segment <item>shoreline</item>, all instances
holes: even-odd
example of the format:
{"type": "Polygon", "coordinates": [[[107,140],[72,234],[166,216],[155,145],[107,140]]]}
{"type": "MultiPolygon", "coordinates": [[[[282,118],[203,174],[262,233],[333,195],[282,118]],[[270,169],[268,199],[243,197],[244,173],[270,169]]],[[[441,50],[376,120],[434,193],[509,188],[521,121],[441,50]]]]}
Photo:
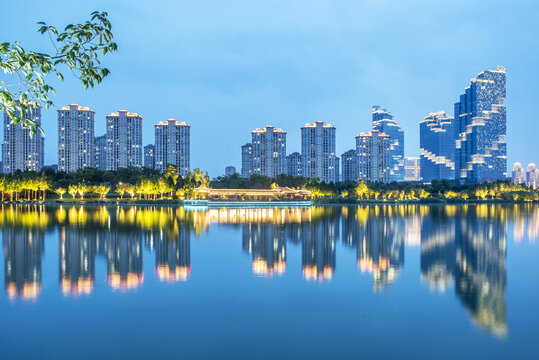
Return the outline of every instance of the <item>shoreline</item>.
{"type": "MultiPolygon", "coordinates": [[[[405,200],[399,201],[393,201],[359,200],[354,202],[322,201],[314,200],[310,206],[356,206],[379,205],[436,205],[440,206],[455,205],[523,205],[528,204],[532,205],[539,204],[539,201],[518,201],[496,200],[448,201],[442,201],[438,198],[433,201],[405,200]]],[[[50,205],[58,206],[63,205],[74,206],[78,205],[83,206],[149,206],[176,207],[195,207],[197,206],[184,205],[182,201],[167,200],[162,202],[158,200],[154,201],[145,201],[141,200],[136,202],[92,200],[70,201],[44,200],[46,201],[9,201],[0,203],[3,205],[50,205]]],[[[257,202],[263,207],[267,207],[273,205],[277,206],[288,203],[285,201],[269,201],[265,202],[257,202]]],[[[230,206],[230,202],[224,202],[223,207],[240,207],[243,202],[247,206],[253,206],[252,202],[244,201],[236,201],[233,206],[230,206]]],[[[213,202],[213,207],[219,207],[217,202],[213,202]]],[[[204,205],[199,208],[207,208],[204,205]]],[[[300,207],[310,207],[308,206],[297,206],[300,207]]]]}

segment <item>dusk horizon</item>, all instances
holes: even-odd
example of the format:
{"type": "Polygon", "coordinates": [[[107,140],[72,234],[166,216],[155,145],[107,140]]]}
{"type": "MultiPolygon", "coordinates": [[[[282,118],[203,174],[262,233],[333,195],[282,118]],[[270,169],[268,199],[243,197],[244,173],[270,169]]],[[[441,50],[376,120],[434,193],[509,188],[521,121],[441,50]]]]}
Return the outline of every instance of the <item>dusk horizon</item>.
{"type": "MultiPolygon", "coordinates": [[[[484,70],[501,65],[507,67],[507,153],[508,175],[514,162],[528,163],[539,162],[534,156],[538,146],[533,137],[539,126],[524,120],[539,110],[534,101],[538,93],[530,80],[538,70],[531,65],[538,59],[536,38],[530,37],[538,27],[527,23],[539,10],[536,4],[524,2],[512,6],[502,13],[496,6],[484,7],[473,1],[447,4],[428,2],[398,3],[370,1],[337,5],[322,1],[310,2],[308,8],[277,1],[255,7],[237,1],[222,9],[217,2],[211,14],[188,4],[168,4],[166,14],[159,8],[146,12],[143,5],[130,2],[122,4],[95,3],[72,8],[61,1],[44,7],[38,3],[28,7],[24,17],[14,22],[9,18],[0,25],[5,41],[19,40],[25,48],[48,49],[49,43],[37,30],[36,22],[43,20],[60,27],[69,21],[82,20],[91,10],[102,9],[109,12],[119,50],[102,61],[112,72],[96,89],[84,90],[70,77],[64,83],[53,82],[58,94],[52,98],[56,107],[43,111],[42,121],[45,132],[45,165],[57,164],[57,109],[75,103],[95,110],[95,136],[105,134],[105,115],[123,109],[143,116],[143,145],[154,143],[154,125],[171,117],[191,125],[191,167],[207,170],[211,177],[223,175],[225,166],[241,167],[241,146],[250,141],[251,130],[269,125],[287,130],[287,153],[300,151],[300,126],[321,120],[336,127],[336,156],[354,147],[354,136],[371,128],[370,106],[379,105],[392,113],[405,132],[405,156],[419,156],[419,124],[429,113],[442,110],[453,116],[453,106],[471,79],[484,70]],[[511,41],[510,33],[517,34],[528,41],[511,41]],[[199,27],[197,19],[211,22],[211,26],[199,27]],[[232,11],[236,6],[242,6],[243,12],[232,11]],[[179,20],[167,22],[159,19],[174,19],[176,14],[179,20]],[[383,19],[383,25],[376,24],[376,18],[383,19]],[[53,10],[62,8],[61,16],[53,10]],[[310,17],[300,16],[306,10],[310,17]],[[472,15],[481,10],[482,16],[472,15]]],[[[19,5],[10,3],[7,9],[17,13],[19,5]]]]}

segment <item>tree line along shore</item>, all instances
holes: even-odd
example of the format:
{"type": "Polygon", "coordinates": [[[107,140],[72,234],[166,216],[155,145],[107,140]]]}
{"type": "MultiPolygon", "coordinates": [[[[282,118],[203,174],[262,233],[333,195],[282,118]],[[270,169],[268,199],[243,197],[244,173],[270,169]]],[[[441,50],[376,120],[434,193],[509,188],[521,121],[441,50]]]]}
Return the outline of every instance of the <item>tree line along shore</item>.
{"type": "MultiPolygon", "coordinates": [[[[314,201],[319,204],[374,202],[420,202],[424,203],[485,202],[534,202],[539,200],[538,192],[522,184],[514,184],[509,181],[502,181],[479,184],[461,184],[457,181],[440,180],[427,184],[406,182],[376,183],[355,182],[351,181],[331,183],[320,182],[317,178],[296,177],[282,174],[274,178],[257,175],[242,179],[238,174],[210,179],[207,172],[197,169],[181,177],[174,166],[170,166],[163,172],[146,168],[126,168],[113,171],[106,171],[88,168],[69,173],[56,171],[47,168],[39,172],[21,172],[0,175],[0,201],[7,202],[44,201],[89,202],[93,201],[178,203],[189,199],[203,199],[204,195],[194,191],[198,187],[203,186],[219,189],[269,189],[279,187],[309,190],[314,201]]],[[[276,197],[267,200],[281,200],[276,197]]]]}

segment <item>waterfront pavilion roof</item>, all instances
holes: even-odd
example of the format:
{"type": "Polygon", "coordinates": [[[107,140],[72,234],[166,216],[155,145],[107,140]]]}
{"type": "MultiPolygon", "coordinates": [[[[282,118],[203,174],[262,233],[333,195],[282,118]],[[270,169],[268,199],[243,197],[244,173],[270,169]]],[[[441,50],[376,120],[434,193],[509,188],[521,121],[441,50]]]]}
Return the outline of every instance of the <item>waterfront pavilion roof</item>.
{"type": "Polygon", "coordinates": [[[273,189],[218,189],[210,188],[202,185],[194,189],[195,192],[207,194],[209,196],[265,196],[269,197],[276,196],[311,196],[311,191],[307,190],[299,190],[293,189],[286,187],[280,187],[273,189]]]}

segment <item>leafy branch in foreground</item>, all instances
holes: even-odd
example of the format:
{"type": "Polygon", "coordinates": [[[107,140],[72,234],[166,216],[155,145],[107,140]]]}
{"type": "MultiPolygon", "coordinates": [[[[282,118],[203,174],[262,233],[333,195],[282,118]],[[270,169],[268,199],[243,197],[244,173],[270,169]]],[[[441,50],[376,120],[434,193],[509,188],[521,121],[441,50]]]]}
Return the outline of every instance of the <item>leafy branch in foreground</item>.
{"type": "Polygon", "coordinates": [[[45,105],[46,109],[54,104],[48,96],[55,93],[54,87],[46,83],[46,76],[50,74],[57,76],[61,80],[65,79],[60,69],[67,67],[72,74],[80,80],[85,88],[93,87],[101,82],[111,72],[106,68],[101,66],[100,57],[106,54],[117,50],[117,44],[113,42],[113,35],[111,31],[111,24],[107,17],[107,12],[91,12],[91,20],[81,24],[71,24],[66,26],[63,32],[59,32],[54,26],[50,26],[43,22],[37,22],[40,27],[38,32],[49,37],[55,51],[53,55],[31,51],[24,50],[19,42],[9,43],[0,43],[0,67],[9,77],[12,81],[0,80],[0,111],[5,113],[10,117],[12,124],[20,124],[24,128],[30,130],[32,135],[38,130],[42,130],[32,115],[38,107],[45,105]]]}

